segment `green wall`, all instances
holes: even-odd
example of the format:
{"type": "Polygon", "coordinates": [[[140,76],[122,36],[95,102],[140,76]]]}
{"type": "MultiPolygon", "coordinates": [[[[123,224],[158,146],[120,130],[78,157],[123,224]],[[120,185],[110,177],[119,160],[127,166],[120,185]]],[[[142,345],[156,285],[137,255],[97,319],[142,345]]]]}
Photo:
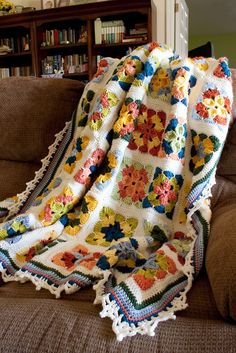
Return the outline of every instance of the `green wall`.
{"type": "Polygon", "coordinates": [[[218,58],[224,56],[228,57],[229,61],[229,66],[232,68],[236,68],[236,32],[234,33],[228,33],[216,35],[191,35],[190,33],[189,40],[189,49],[192,49],[196,47],[200,46],[204,44],[208,41],[211,41],[213,45],[215,57],[218,58]]]}

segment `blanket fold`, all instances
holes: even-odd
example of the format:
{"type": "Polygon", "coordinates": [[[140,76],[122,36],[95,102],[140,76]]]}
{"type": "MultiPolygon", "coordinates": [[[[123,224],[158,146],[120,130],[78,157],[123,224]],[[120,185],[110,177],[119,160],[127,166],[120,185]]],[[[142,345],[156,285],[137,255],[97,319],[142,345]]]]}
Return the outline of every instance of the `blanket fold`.
{"type": "Polygon", "coordinates": [[[12,206],[12,199],[2,202],[2,216],[9,206],[10,212],[0,227],[0,269],[4,281],[32,281],[37,289],[46,288],[58,298],[63,290],[69,294],[89,285],[96,291],[96,303],[103,303],[102,317],[109,316],[113,321],[112,327],[119,340],[138,333],[152,335],[159,322],[175,317],[175,312],[186,307],[186,294],[191,287],[193,279],[199,272],[203,262],[205,245],[209,233],[211,188],[215,181],[215,172],[228,130],[232,101],[232,89],[230,73],[225,57],[218,60],[210,58],[180,59],[167,47],[154,42],[136,49],[129,55],[120,60],[109,58],[102,59],[97,72],[92,81],[86,86],[74,118],[58,139],[47,160],[49,165],[41,171],[39,176],[23,195],[18,195],[18,203],[12,206]]]}

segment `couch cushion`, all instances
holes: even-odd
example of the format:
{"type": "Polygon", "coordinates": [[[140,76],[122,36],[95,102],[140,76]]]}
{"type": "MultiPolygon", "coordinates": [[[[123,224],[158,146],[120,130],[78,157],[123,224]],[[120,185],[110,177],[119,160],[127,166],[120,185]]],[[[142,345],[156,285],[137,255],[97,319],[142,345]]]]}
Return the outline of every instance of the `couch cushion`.
{"type": "MultiPolygon", "coordinates": [[[[206,273],[201,273],[201,275],[195,280],[191,289],[187,295],[188,308],[184,310],[177,312],[177,316],[203,319],[220,320],[221,318],[218,311],[213,297],[212,292],[206,273]]],[[[50,299],[55,300],[55,297],[47,290],[43,289],[39,291],[36,291],[35,286],[30,282],[23,284],[23,285],[17,282],[12,282],[8,283],[1,283],[3,284],[0,290],[0,298],[21,298],[26,300],[35,299],[43,299],[47,300],[50,299]]],[[[91,309],[93,306],[93,302],[95,298],[95,291],[89,287],[69,295],[62,293],[61,298],[58,302],[69,301],[77,301],[78,305],[84,305],[81,303],[88,302],[91,304],[91,309]]]]}
{"type": "Polygon", "coordinates": [[[149,352],[168,353],[173,352],[177,353],[190,352],[198,353],[207,352],[234,352],[230,349],[234,346],[236,331],[236,326],[227,323],[220,319],[214,307],[209,286],[206,279],[202,277],[195,284],[191,291],[189,303],[190,309],[177,313],[177,319],[164,322],[158,326],[154,337],[138,335],[130,338],[126,338],[121,342],[117,341],[112,330],[112,323],[110,319],[102,319],[98,316],[102,306],[93,306],[94,292],[90,289],[85,289],[70,295],[62,295],[62,299],[55,299],[47,290],[36,291],[34,286],[30,283],[21,284],[12,282],[0,287],[0,314],[1,318],[0,345],[0,352],[9,353],[60,353],[92,353],[96,352],[103,353],[138,353],[149,352]],[[196,305],[194,309],[189,312],[192,305],[196,305]]]}
{"type": "Polygon", "coordinates": [[[232,319],[236,320],[236,216],[236,198],[232,199],[230,196],[227,203],[226,200],[222,205],[218,205],[214,210],[212,219],[211,232],[208,244],[206,256],[206,267],[209,279],[218,310],[225,319],[232,319]]]}
{"type": "Polygon", "coordinates": [[[0,97],[1,101],[0,108],[0,128],[1,134],[0,155],[0,159],[19,161],[32,161],[39,162],[47,153],[49,145],[53,143],[55,133],[59,132],[64,126],[65,122],[70,120],[72,113],[76,107],[83,90],[84,84],[78,81],[62,79],[46,79],[30,77],[10,77],[1,80],[0,91],[0,97]]]}

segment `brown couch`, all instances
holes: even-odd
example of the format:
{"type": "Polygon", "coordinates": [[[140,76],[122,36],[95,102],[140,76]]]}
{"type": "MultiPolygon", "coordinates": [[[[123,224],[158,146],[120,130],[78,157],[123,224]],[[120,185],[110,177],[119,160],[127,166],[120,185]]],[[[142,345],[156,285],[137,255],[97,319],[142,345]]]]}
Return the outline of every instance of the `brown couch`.
{"type": "MultiPolygon", "coordinates": [[[[136,353],[184,353],[217,352],[232,353],[236,351],[236,272],[236,121],[232,127],[219,165],[217,183],[213,190],[213,217],[211,233],[206,256],[206,266],[194,283],[188,295],[189,308],[177,314],[177,319],[161,323],[157,329],[155,337],[139,336],[124,339],[120,344],[116,339],[111,327],[111,320],[99,318],[100,306],[93,306],[94,293],[91,287],[71,295],[62,295],[61,299],[56,299],[46,290],[37,291],[31,283],[23,284],[12,282],[0,286],[0,353],[107,353],[111,352],[136,353]]],[[[25,183],[33,177],[35,169],[39,167],[41,158],[47,153],[47,146],[53,142],[54,134],[62,128],[65,121],[69,120],[82,92],[83,85],[75,81],[28,78],[12,78],[0,80],[0,129],[1,133],[0,156],[0,200],[24,189],[25,183]]]]}

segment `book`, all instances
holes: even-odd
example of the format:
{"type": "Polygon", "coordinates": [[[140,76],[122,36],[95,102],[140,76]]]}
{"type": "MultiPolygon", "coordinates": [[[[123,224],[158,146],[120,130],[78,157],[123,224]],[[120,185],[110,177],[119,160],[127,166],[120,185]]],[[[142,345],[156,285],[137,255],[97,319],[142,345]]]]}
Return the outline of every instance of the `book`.
{"type": "Polygon", "coordinates": [[[130,36],[124,36],[122,39],[122,43],[136,42],[147,41],[147,35],[132,35],[130,36]]]}
{"type": "Polygon", "coordinates": [[[141,28],[137,29],[133,28],[135,29],[130,29],[130,32],[129,30],[130,35],[134,35],[147,34],[147,28],[141,28]]]}
{"type": "Polygon", "coordinates": [[[101,44],[102,42],[102,23],[100,18],[97,18],[94,22],[94,28],[95,40],[95,44],[101,44]]]}

